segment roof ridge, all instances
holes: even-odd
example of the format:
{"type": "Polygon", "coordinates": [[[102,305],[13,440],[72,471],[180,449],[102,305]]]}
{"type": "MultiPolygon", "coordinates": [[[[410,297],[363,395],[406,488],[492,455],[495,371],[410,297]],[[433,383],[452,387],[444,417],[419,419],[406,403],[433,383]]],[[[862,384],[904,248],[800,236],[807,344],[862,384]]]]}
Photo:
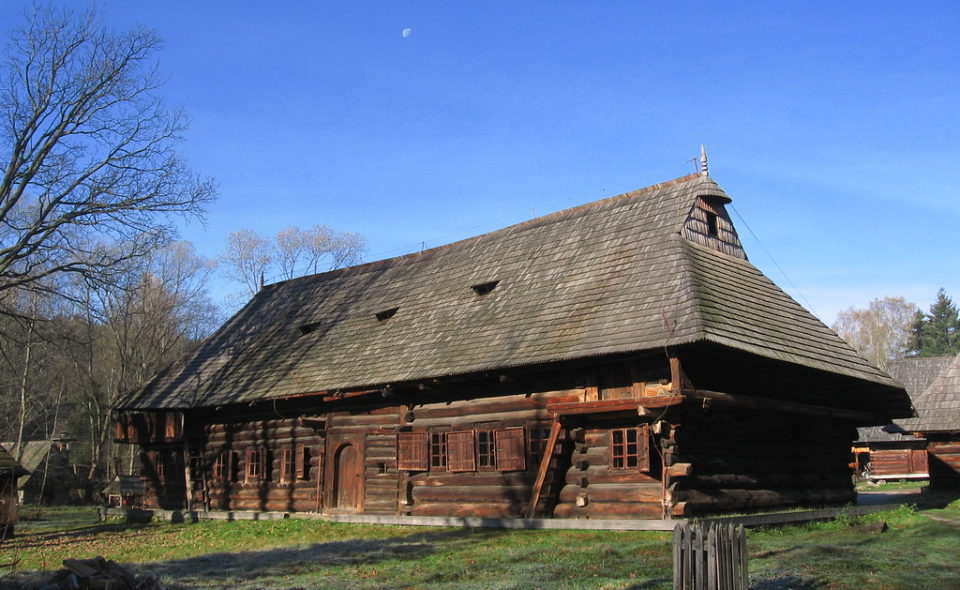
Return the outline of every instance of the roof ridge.
{"type": "Polygon", "coordinates": [[[504,227],[418,252],[413,252],[347,267],[285,280],[265,285],[262,290],[293,282],[320,277],[329,278],[342,275],[346,276],[374,271],[383,267],[407,260],[426,259],[469,242],[478,241],[500,233],[513,232],[557,222],[615,205],[624,204],[643,195],[692,181],[709,182],[717,186],[719,193],[723,192],[712,178],[698,173],[694,173],[624,193],[604,198],[536,217],[504,227]]]}

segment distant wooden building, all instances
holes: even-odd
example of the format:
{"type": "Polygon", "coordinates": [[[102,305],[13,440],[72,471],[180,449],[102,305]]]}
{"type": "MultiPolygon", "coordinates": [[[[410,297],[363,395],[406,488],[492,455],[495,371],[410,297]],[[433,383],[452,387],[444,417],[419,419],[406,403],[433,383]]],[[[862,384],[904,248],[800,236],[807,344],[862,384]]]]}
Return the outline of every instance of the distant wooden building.
{"type": "Polygon", "coordinates": [[[18,520],[18,498],[16,481],[18,477],[29,473],[4,449],[0,446],[0,539],[12,537],[18,520]]]}
{"type": "Polygon", "coordinates": [[[20,462],[26,471],[16,482],[20,503],[37,503],[60,504],[80,500],[78,480],[70,464],[70,439],[64,435],[46,440],[24,441],[22,453],[14,441],[0,442],[0,446],[15,457],[19,457],[20,462]]]}
{"type": "Polygon", "coordinates": [[[794,505],[846,503],[855,497],[847,461],[857,427],[911,415],[910,400],[900,385],[867,362],[749,263],[725,207],[730,199],[708,175],[692,175],[423,252],[269,285],[195,351],[122,401],[118,408],[117,440],[140,445],[146,505],[167,507],[202,506],[213,509],[506,517],[657,518],[794,505]]]}
{"type": "MultiPolygon", "coordinates": [[[[858,429],[859,437],[853,448],[859,477],[871,480],[929,479],[929,470],[926,438],[905,428],[905,424],[911,423],[912,419],[897,420],[885,426],[863,427],[858,429]]],[[[886,369],[892,377],[904,385],[914,404],[925,391],[953,361],[954,357],[936,357],[932,358],[912,358],[889,361],[886,369]]]]}
{"type": "MultiPolygon", "coordinates": [[[[930,486],[936,487],[960,489],[960,356],[952,358],[948,358],[946,367],[934,373],[935,377],[919,394],[913,396],[917,417],[894,422],[904,431],[926,439],[927,460],[929,464],[930,486]]],[[[928,359],[915,359],[920,362],[928,359]]]]}

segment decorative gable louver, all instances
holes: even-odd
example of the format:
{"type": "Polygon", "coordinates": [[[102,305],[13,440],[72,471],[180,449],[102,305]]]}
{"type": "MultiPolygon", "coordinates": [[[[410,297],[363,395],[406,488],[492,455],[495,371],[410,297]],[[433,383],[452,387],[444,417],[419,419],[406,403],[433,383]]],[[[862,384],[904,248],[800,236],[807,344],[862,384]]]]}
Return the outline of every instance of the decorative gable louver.
{"type": "Polygon", "coordinates": [[[724,205],[726,198],[718,196],[703,195],[698,197],[684,224],[683,231],[683,236],[687,239],[725,254],[746,260],[747,257],[743,249],[736,231],[724,205]]]}

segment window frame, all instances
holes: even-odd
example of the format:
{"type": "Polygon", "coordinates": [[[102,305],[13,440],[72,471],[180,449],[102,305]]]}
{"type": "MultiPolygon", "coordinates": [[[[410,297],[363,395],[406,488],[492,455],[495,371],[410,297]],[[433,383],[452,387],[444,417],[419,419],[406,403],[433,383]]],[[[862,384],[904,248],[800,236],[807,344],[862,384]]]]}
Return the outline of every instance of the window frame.
{"type": "Polygon", "coordinates": [[[625,472],[650,472],[649,425],[643,424],[638,426],[615,428],[610,429],[609,433],[610,437],[610,470],[625,472]],[[631,443],[630,438],[631,433],[635,435],[635,440],[631,443]],[[621,441],[617,442],[618,435],[620,435],[621,441]],[[631,458],[636,463],[631,465],[631,458]]]}
{"type": "Polygon", "coordinates": [[[428,449],[428,471],[443,472],[447,471],[448,460],[447,431],[430,431],[427,439],[428,449]]]}
{"type": "Polygon", "coordinates": [[[245,478],[245,483],[252,483],[268,480],[267,473],[267,450],[261,447],[250,447],[246,453],[245,478]]]}
{"type": "Polygon", "coordinates": [[[480,428],[475,430],[476,458],[476,471],[497,471],[497,453],[495,433],[497,429],[491,428],[480,428]]]}
{"type": "Polygon", "coordinates": [[[228,451],[219,451],[214,457],[211,467],[211,476],[214,481],[227,481],[231,478],[229,476],[230,470],[229,459],[230,459],[228,451]]]}

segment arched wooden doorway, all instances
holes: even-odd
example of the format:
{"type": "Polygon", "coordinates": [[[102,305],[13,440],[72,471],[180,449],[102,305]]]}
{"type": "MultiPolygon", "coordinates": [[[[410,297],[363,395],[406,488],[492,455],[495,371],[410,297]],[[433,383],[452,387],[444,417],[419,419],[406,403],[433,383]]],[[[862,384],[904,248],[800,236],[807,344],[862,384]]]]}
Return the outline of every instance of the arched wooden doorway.
{"type": "Polygon", "coordinates": [[[360,511],[362,506],[362,496],[363,492],[362,479],[362,455],[357,445],[350,443],[345,443],[338,448],[334,457],[333,476],[333,486],[331,496],[331,508],[341,511],[360,511]]]}

